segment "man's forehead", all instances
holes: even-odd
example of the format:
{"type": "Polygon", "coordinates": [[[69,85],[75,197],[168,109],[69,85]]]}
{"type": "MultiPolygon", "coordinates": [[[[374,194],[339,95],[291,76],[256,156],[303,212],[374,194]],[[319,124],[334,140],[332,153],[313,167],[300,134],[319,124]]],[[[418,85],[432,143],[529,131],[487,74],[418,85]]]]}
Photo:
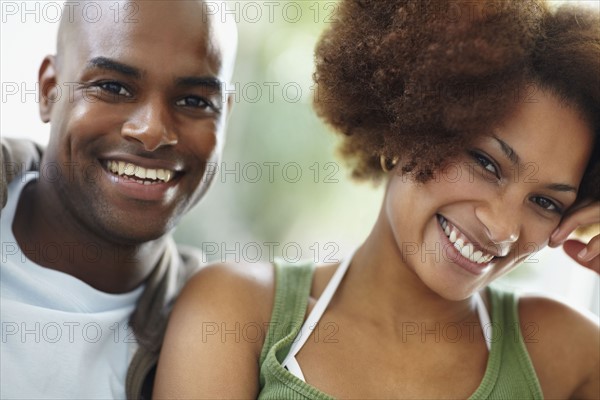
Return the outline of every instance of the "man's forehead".
{"type": "Polygon", "coordinates": [[[74,49],[79,57],[108,56],[141,46],[145,43],[151,45],[163,42],[174,49],[193,46],[195,52],[217,60],[218,64],[225,64],[225,74],[229,76],[235,53],[237,42],[237,33],[235,25],[223,24],[210,13],[206,3],[201,0],[186,0],[182,1],[166,0],[138,0],[134,1],[87,2],[94,5],[93,16],[88,13],[79,13],[77,17],[63,13],[57,45],[59,56],[74,49]]]}
{"type": "Polygon", "coordinates": [[[159,27],[166,24],[181,25],[191,25],[197,30],[207,31],[215,19],[203,12],[205,3],[200,0],[186,0],[182,1],[164,0],[142,0],[98,1],[85,0],[83,7],[86,12],[76,13],[67,12],[71,8],[64,7],[58,36],[67,36],[80,34],[86,31],[92,31],[96,33],[109,32],[113,29],[122,30],[126,28],[130,30],[155,27],[159,27]]]}

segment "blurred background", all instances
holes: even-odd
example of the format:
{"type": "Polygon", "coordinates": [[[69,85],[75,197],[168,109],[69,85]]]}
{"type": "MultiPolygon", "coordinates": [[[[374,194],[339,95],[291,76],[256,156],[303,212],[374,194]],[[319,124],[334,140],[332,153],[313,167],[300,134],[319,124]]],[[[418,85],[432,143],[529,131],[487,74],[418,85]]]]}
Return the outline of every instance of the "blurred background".
{"type": "MultiPolygon", "coordinates": [[[[203,250],[208,261],[252,262],[280,257],[290,261],[309,258],[322,262],[336,262],[364,240],[376,218],[383,197],[383,187],[351,182],[348,171],[336,156],[336,136],[315,116],[311,104],[314,93],[312,81],[314,47],[322,31],[334,20],[337,1],[240,1],[212,2],[212,10],[222,17],[236,20],[239,31],[238,61],[233,81],[235,104],[229,123],[227,142],[222,163],[217,166],[218,175],[210,192],[176,229],[175,236],[177,242],[195,246],[203,250]]],[[[40,1],[14,2],[2,0],[1,51],[2,98],[0,119],[2,135],[29,138],[43,144],[48,141],[49,126],[40,123],[37,108],[37,71],[43,57],[54,52],[59,13],[63,6],[62,2],[40,1]]],[[[599,279],[595,274],[577,266],[561,249],[544,249],[502,280],[502,285],[529,291],[545,293],[599,315],[599,279]]],[[[598,9],[598,1],[587,2],[598,9]]]]}

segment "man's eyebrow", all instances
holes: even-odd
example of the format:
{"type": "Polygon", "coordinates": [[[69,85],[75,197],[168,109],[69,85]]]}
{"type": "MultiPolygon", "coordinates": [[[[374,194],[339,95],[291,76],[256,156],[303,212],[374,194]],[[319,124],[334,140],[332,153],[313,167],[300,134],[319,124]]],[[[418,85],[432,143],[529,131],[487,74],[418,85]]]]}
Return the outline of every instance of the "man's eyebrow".
{"type": "Polygon", "coordinates": [[[506,157],[510,160],[512,164],[517,165],[520,163],[520,158],[518,155],[511,146],[510,146],[505,142],[499,138],[495,136],[492,137],[499,143],[503,153],[504,153],[506,157]]]}
{"type": "Polygon", "coordinates": [[[134,67],[128,65],[105,57],[95,57],[88,62],[87,68],[95,68],[113,71],[136,79],[142,79],[142,72],[138,69],[134,67]]]}
{"type": "Polygon", "coordinates": [[[204,77],[190,76],[188,77],[182,77],[175,80],[176,85],[182,87],[195,87],[199,86],[204,87],[211,89],[220,91],[223,86],[223,82],[217,78],[213,77],[204,77]]]}

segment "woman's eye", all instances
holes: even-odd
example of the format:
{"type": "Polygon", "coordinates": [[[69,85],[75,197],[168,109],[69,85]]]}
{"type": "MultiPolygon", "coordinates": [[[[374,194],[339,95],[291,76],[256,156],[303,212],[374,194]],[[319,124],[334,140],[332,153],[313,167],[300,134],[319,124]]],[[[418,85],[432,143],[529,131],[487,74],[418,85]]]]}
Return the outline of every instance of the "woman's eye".
{"type": "Polygon", "coordinates": [[[102,82],[104,83],[99,83],[97,86],[101,88],[103,90],[112,94],[119,95],[117,96],[131,97],[131,95],[127,89],[122,85],[116,82],[102,82]]]}
{"type": "Polygon", "coordinates": [[[213,109],[212,105],[207,101],[199,97],[195,96],[189,96],[178,100],[175,104],[178,106],[197,108],[208,108],[213,109]]]}
{"type": "Polygon", "coordinates": [[[545,210],[549,211],[553,211],[558,213],[562,213],[562,210],[551,200],[547,198],[538,196],[532,197],[532,201],[545,210]]]}
{"type": "Polygon", "coordinates": [[[473,152],[472,155],[479,165],[481,165],[483,168],[497,176],[498,176],[498,171],[494,164],[490,159],[483,155],[479,153],[473,152]]]}

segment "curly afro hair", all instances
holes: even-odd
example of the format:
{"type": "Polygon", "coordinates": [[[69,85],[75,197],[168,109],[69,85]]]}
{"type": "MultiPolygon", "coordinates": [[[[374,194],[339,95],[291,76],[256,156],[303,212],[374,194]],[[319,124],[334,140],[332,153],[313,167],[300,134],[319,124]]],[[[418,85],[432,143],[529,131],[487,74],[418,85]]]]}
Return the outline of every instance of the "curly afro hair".
{"type": "Polygon", "coordinates": [[[454,0],[342,0],[337,11],[337,20],[326,30],[316,48],[316,70],[314,77],[318,89],[314,104],[318,114],[343,136],[341,154],[350,163],[355,178],[379,181],[384,176],[380,164],[380,156],[403,159],[401,171],[419,182],[426,182],[444,162],[462,151],[474,138],[487,133],[509,115],[512,110],[539,89],[550,90],[583,114],[594,126],[596,144],[580,190],[580,196],[600,198],[599,140],[600,98],[600,19],[594,10],[575,6],[564,6],[553,11],[541,0],[458,1],[454,0]]]}

